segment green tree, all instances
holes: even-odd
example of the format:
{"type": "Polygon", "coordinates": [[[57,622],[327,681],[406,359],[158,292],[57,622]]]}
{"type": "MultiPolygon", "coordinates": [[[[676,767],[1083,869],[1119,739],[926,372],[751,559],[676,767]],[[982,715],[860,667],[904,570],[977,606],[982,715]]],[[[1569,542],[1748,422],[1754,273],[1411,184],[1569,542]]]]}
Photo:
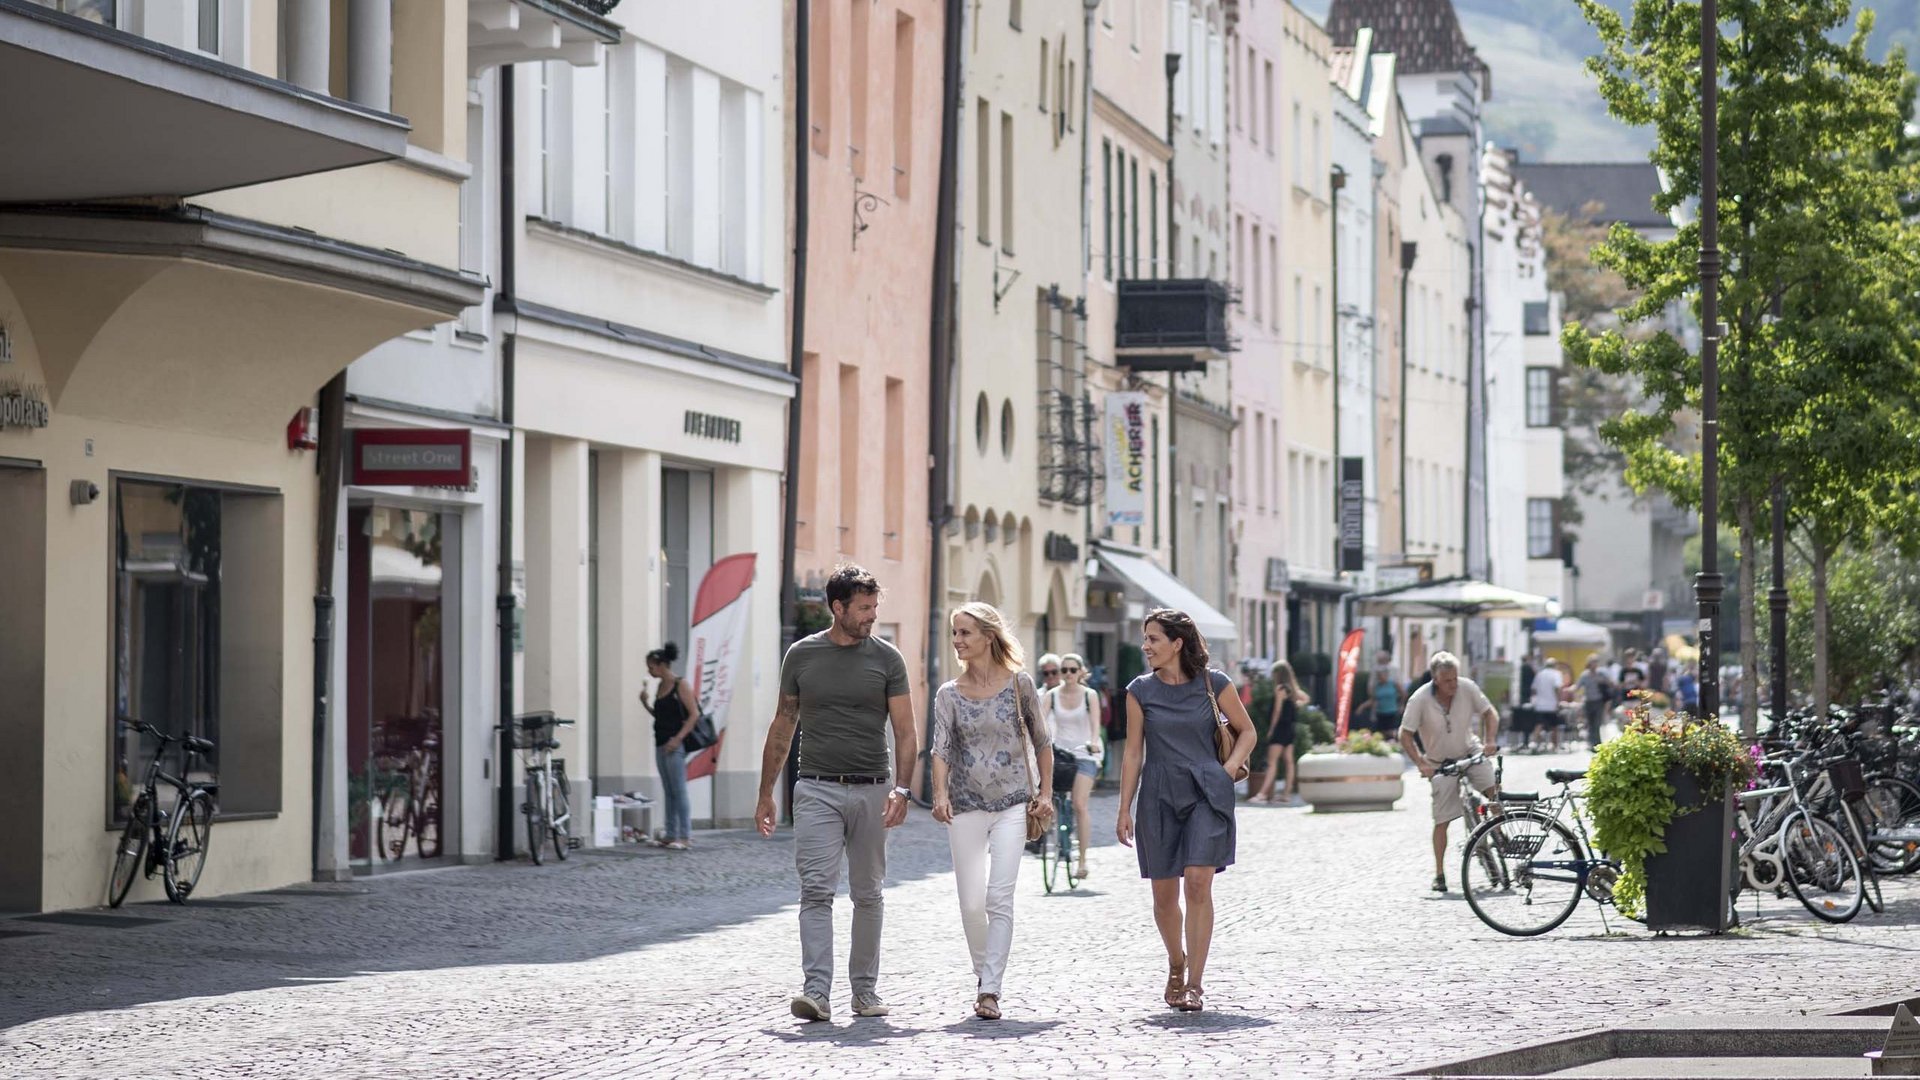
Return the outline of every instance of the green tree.
{"type": "MultiPolygon", "coordinates": [[[[1720,239],[1726,271],[1721,284],[1720,508],[1739,528],[1741,621],[1752,627],[1753,572],[1769,489],[1776,475],[1791,484],[1802,522],[1815,523],[1827,554],[1892,522],[1859,491],[1888,492],[1912,476],[1913,445],[1897,431],[1914,398],[1911,334],[1896,317],[1915,280],[1912,236],[1899,214],[1898,196],[1916,188],[1902,167],[1884,168],[1884,154],[1899,148],[1911,87],[1902,52],[1877,65],[1864,51],[1873,13],[1863,12],[1849,37],[1838,39],[1851,14],[1847,0],[1725,0],[1716,54],[1722,75],[1718,132],[1720,239]]],[[[1670,182],[1654,206],[1666,212],[1700,196],[1699,4],[1669,0],[1636,0],[1630,20],[1595,0],[1577,0],[1604,47],[1588,64],[1616,118],[1655,131],[1653,160],[1670,182]]],[[[1638,490],[1660,488],[1683,507],[1700,504],[1700,458],[1685,428],[1700,402],[1700,362],[1669,329],[1641,335],[1569,325],[1562,335],[1571,362],[1639,380],[1643,407],[1606,421],[1601,434],[1624,454],[1627,481],[1638,490]]],[[[1617,225],[1593,256],[1638,292],[1619,313],[1624,328],[1657,323],[1672,303],[1698,304],[1700,231],[1690,222],[1671,241],[1653,242],[1617,225]]],[[[1758,665],[1749,633],[1741,660],[1749,673],[1758,665]]],[[[1749,733],[1756,719],[1751,706],[1742,718],[1749,733]]]]}

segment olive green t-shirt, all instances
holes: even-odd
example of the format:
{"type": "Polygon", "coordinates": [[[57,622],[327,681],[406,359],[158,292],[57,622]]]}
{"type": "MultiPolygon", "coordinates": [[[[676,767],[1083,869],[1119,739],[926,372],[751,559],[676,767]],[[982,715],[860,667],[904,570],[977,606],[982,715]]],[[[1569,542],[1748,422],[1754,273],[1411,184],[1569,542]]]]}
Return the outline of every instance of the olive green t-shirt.
{"type": "Polygon", "coordinates": [[[891,774],[887,738],[889,698],[909,693],[907,666],[898,649],[874,636],[853,645],[836,645],[825,630],[797,641],[787,652],[781,668],[781,693],[798,697],[799,774],[812,775],[856,775],[886,777],[891,774]]]}

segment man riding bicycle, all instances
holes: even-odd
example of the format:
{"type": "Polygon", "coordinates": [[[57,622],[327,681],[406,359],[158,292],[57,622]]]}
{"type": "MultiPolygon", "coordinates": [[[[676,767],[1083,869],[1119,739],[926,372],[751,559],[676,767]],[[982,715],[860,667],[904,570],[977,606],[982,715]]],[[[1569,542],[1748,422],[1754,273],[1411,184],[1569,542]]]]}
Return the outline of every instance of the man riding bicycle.
{"type": "MultiPolygon", "coordinates": [[[[1475,682],[1460,677],[1457,657],[1444,650],[1433,655],[1429,667],[1432,678],[1408,699],[1398,731],[1401,745],[1420,772],[1431,783],[1435,872],[1431,891],[1446,892],[1445,865],[1448,823],[1465,815],[1460,775],[1435,775],[1444,762],[1466,760],[1482,753],[1485,746],[1496,746],[1499,713],[1475,682]]],[[[1499,791],[1492,765],[1484,760],[1464,769],[1465,777],[1480,793],[1497,798],[1499,791]]]]}

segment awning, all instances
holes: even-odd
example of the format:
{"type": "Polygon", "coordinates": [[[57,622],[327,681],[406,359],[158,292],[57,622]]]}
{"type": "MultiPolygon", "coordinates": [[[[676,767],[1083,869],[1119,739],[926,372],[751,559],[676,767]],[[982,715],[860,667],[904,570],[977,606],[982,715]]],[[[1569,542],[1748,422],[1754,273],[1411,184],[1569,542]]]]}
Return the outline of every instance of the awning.
{"type": "Polygon", "coordinates": [[[1355,598],[1354,612],[1363,617],[1388,616],[1419,618],[1481,617],[1486,618],[1527,618],[1558,617],[1561,610],[1559,603],[1549,598],[1512,590],[1469,578],[1455,578],[1366,594],[1355,598]]]}
{"type": "Polygon", "coordinates": [[[7,123],[0,131],[0,202],[60,202],[145,196],[180,197],[387,160],[406,153],[408,125],[404,119],[310,91],[248,70],[20,0],[0,0],[0,100],[8,103],[7,123]]]}
{"type": "Polygon", "coordinates": [[[1611,634],[1606,628],[1575,617],[1563,617],[1558,620],[1555,629],[1548,631],[1536,631],[1533,636],[1534,642],[1541,645],[1562,644],[1590,644],[1604,646],[1611,642],[1611,634]]]}
{"type": "Polygon", "coordinates": [[[1162,568],[1148,555],[1118,549],[1097,541],[1093,549],[1093,558],[1138,588],[1157,606],[1173,608],[1187,613],[1210,644],[1237,641],[1239,634],[1233,622],[1209,604],[1183,582],[1162,568]]]}

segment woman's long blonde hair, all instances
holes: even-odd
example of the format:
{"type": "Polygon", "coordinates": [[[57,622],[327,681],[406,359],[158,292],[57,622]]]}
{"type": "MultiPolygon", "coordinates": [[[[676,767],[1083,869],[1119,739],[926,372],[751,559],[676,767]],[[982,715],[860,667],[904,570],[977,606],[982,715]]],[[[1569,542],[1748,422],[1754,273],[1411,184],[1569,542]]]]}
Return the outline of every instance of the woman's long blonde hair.
{"type": "MultiPolygon", "coordinates": [[[[961,615],[971,616],[987,640],[992,661],[1010,672],[1018,672],[1024,668],[1025,658],[1021,645],[1008,628],[1005,617],[996,607],[979,601],[971,601],[955,609],[950,616],[949,622],[961,615]]],[[[960,661],[962,668],[966,666],[965,661],[960,661]]]]}
{"type": "Polygon", "coordinates": [[[1286,694],[1292,698],[1296,705],[1304,705],[1309,701],[1309,697],[1300,687],[1289,662],[1282,660],[1274,663],[1271,669],[1271,679],[1277,688],[1282,688],[1286,694]]]}

